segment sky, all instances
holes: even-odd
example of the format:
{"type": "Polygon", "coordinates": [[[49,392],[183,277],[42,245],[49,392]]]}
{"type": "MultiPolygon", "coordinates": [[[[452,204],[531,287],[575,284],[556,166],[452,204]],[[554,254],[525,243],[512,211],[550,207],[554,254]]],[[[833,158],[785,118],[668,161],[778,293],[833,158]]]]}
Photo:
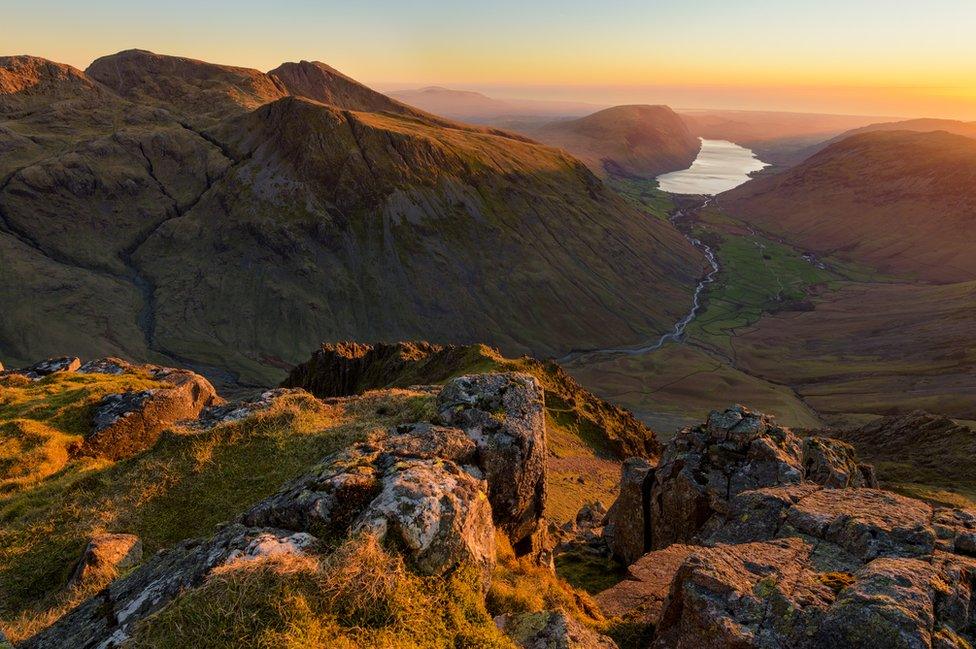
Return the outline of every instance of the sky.
{"type": "Polygon", "coordinates": [[[813,1],[781,0],[501,0],[474,2],[459,0],[415,0],[411,2],[278,0],[168,0],[162,1],[0,0],[0,54],[33,54],[83,68],[99,56],[134,48],[268,70],[290,60],[321,60],[374,87],[389,89],[435,85],[483,91],[501,98],[566,99],[600,104],[665,103],[680,108],[731,108],[976,119],[976,0],[819,0],[813,1]]]}

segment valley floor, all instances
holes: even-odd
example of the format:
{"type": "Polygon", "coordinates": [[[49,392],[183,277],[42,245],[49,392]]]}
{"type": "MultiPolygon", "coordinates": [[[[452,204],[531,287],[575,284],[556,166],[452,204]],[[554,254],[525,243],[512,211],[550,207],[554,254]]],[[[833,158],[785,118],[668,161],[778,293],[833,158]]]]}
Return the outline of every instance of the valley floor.
{"type": "Polygon", "coordinates": [[[830,257],[820,258],[722,212],[720,200],[705,207],[684,198],[669,199],[648,182],[644,187],[630,180],[616,188],[655,218],[665,218],[680,206],[686,217],[676,223],[686,234],[700,239],[714,250],[721,268],[715,281],[707,286],[702,308],[681,338],[643,354],[605,352],[584,355],[566,364],[569,372],[601,396],[630,409],[666,438],[685,425],[701,420],[720,403],[741,403],[775,415],[782,424],[800,428],[847,427],[859,425],[883,415],[922,409],[963,420],[976,419],[976,349],[970,340],[976,308],[976,282],[938,285],[885,276],[870,269],[830,257]]]}

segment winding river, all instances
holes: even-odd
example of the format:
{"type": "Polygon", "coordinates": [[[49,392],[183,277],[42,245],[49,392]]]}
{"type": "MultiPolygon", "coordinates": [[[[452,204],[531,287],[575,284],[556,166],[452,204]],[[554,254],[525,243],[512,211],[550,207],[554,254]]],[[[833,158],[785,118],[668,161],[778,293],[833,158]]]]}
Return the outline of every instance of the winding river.
{"type": "MultiPolygon", "coordinates": [[[[692,210],[696,212],[709,205],[712,196],[747,182],[750,178],[750,174],[768,166],[753,155],[752,151],[727,141],[702,139],[702,147],[697,158],[688,169],[665,174],[657,178],[661,190],[674,194],[699,195],[708,197],[692,210]]],[[[714,282],[720,270],[720,265],[713,249],[688,231],[681,230],[690,243],[701,251],[710,267],[709,271],[696,285],[690,310],[674,325],[672,329],[655,340],[642,345],[571,352],[558,360],[561,364],[600,354],[640,355],[655,351],[670,341],[679,341],[701,308],[703,296],[708,286],[714,282]]],[[[683,210],[678,210],[669,219],[677,228],[677,222],[686,215],[683,210]]]]}

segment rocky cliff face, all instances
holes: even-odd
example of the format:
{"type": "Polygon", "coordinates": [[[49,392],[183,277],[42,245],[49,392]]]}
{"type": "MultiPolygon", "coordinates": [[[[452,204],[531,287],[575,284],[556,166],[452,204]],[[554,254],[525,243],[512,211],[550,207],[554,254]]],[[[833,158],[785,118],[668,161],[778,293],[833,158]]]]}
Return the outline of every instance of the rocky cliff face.
{"type": "Polygon", "coordinates": [[[300,358],[295,354],[322,339],[423,337],[444,341],[490,341],[510,352],[558,355],[572,348],[627,344],[656,336],[685,311],[700,259],[683,237],[661,223],[641,216],[571,157],[518,136],[447,122],[399,104],[318,63],[287,64],[270,73],[130,50],[97,60],[85,73],[30,59],[5,59],[3,105],[31,105],[33,112],[3,112],[0,132],[0,251],[6,271],[0,285],[7,317],[0,323],[0,353],[16,362],[69,351],[91,355],[122,355],[159,362],[181,357],[240,383],[271,383],[300,358]]]}

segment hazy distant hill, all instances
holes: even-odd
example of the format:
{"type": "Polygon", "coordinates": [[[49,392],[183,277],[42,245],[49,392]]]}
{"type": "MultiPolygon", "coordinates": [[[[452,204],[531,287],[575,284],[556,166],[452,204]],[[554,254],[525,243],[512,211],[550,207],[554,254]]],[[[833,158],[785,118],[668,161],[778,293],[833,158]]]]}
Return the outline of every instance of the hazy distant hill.
{"type": "Polygon", "coordinates": [[[699,137],[732,141],[755,151],[762,160],[771,164],[788,166],[802,161],[814,152],[809,148],[821,144],[842,133],[884,119],[879,117],[787,112],[701,109],[679,111],[692,133],[699,137]]]}
{"type": "Polygon", "coordinates": [[[877,131],[852,136],[831,145],[803,163],[778,175],[756,179],[719,197],[719,204],[731,213],[813,251],[828,253],[870,265],[886,273],[935,281],[962,281],[976,279],[976,260],[970,248],[976,229],[976,140],[943,132],[877,131]]]}
{"type": "Polygon", "coordinates": [[[478,92],[452,89],[436,86],[423,87],[425,88],[394,91],[386,93],[391,97],[410,105],[435,114],[451,118],[489,123],[496,123],[501,118],[528,117],[570,117],[590,114],[601,106],[580,102],[545,100],[500,100],[478,92]]]}
{"type": "Polygon", "coordinates": [[[926,132],[942,131],[976,139],[976,122],[967,122],[955,120],[928,118],[920,118],[909,120],[875,123],[848,131],[826,141],[814,143],[795,152],[796,162],[799,162],[815,154],[830,145],[851,136],[869,132],[886,131],[903,131],[926,132]]]}
{"type": "Polygon", "coordinates": [[[689,167],[700,149],[700,143],[677,114],[667,106],[630,105],[609,108],[579,119],[553,122],[526,132],[542,142],[563,148],[581,159],[598,174],[614,173],[619,175],[652,178],[664,173],[689,167]]]}
{"type": "Polygon", "coordinates": [[[0,105],[0,294],[0,358],[10,363],[63,353],[173,359],[224,369],[246,381],[271,381],[306,348],[325,339],[426,338],[455,341],[489,340],[514,353],[562,354],[572,349],[642,341],[666,329],[686,309],[700,257],[677,232],[631,208],[572,157],[513,134],[451,122],[396,102],[319,63],[285,64],[270,73],[130,50],[97,60],[85,73],[37,59],[4,59],[0,105]]]}

